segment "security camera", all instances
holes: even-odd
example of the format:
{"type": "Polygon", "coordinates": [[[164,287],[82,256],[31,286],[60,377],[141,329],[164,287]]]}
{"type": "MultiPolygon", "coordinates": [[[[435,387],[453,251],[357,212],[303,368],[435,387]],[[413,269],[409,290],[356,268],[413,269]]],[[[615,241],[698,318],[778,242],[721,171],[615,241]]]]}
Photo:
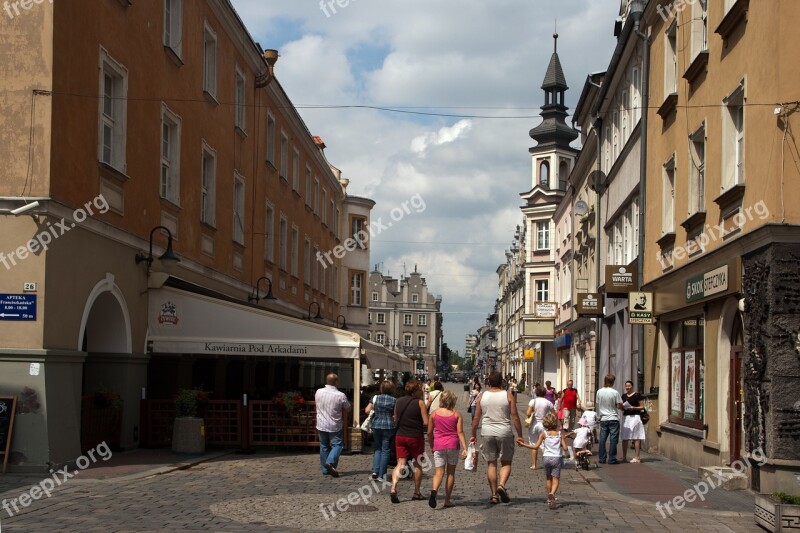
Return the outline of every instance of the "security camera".
{"type": "Polygon", "coordinates": [[[20,207],[10,211],[14,216],[19,216],[39,206],[39,201],[34,201],[34,202],[26,204],[20,207]]]}

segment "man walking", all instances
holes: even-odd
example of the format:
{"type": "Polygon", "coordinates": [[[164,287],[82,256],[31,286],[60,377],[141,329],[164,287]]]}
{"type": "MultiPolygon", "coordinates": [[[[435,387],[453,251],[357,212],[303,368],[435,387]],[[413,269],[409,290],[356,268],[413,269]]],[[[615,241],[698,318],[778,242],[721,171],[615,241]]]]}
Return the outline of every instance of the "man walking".
{"type": "Polygon", "coordinates": [[[563,390],[562,397],[562,404],[564,424],[564,430],[571,431],[575,426],[577,409],[581,409],[581,401],[577,389],[573,388],[573,380],[568,380],[567,387],[563,390]]]}
{"type": "Polygon", "coordinates": [[[337,389],[338,381],[338,376],[332,373],[326,376],[326,386],[317,390],[315,396],[317,419],[317,427],[320,444],[320,462],[323,475],[330,475],[334,477],[340,477],[337,469],[338,461],[343,449],[343,421],[351,407],[346,395],[337,389]]]}
{"type": "Polygon", "coordinates": [[[487,476],[491,493],[490,504],[496,504],[500,501],[507,503],[511,501],[505,486],[511,474],[511,466],[516,444],[523,444],[522,430],[515,397],[507,391],[502,390],[503,380],[501,372],[493,372],[488,379],[490,388],[480,394],[476,400],[475,415],[472,421],[470,442],[475,443],[479,422],[481,426],[480,450],[483,457],[487,462],[487,476]],[[497,465],[498,459],[500,463],[499,478],[497,465]],[[515,441],[514,430],[517,436],[515,441]]]}
{"type": "Polygon", "coordinates": [[[620,392],[613,388],[616,377],[612,374],[607,374],[604,379],[604,387],[596,392],[596,405],[597,413],[600,419],[599,459],[599,463],[605,463],[608,458],[608,464],[617,464],[616,454],[619,437],[620,425],[619,415],[617,410],[623,408],[620,392]],[[606,440],[610,436],[610,445],[607,458],[606,445],[606,440]]]}

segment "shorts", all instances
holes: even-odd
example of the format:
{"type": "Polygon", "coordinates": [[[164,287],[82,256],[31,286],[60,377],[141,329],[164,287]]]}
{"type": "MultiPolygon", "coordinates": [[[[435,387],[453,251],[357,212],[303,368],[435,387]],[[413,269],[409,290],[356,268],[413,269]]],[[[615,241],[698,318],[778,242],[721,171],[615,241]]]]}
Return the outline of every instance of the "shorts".
{"type": "Polygon", "coordinates": [[[487,436],[481,436],[480,443],[480,449],[482,457],[488,462],[497,461],[498,459],[503,462],[511,463],[515,450],[515,440],[513,435],[503,437],[487,436]]]}
{"type": "Polygon", "coordinates": [[[441,468],[447,465],[457,465],[460,457],[460,449],[445,449],[434,451],[434,464],[436,468],[441,468]]]}
{"type": "Polygon", "coordinates": [[[417,460],[424,455],[425,451],[424,437],[395,436],[395,442],[396,454],[398,459],[417,460]]]}
{"type": "Polygon", "coordinates": [[[546,476],[550,476],[554,478],[560,478],[560,473],[563,461],[563,458],[560,456],[555,457],[553,456],[547,456],[543,458],[544,469],[546,476]]]}

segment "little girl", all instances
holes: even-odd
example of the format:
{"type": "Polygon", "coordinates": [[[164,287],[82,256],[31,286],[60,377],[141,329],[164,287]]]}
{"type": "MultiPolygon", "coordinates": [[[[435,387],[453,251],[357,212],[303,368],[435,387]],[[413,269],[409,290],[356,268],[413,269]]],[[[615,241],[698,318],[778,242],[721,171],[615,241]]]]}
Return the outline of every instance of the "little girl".
{"type": "Polygon", "coordinates": [[[550,412],[544,417],[543,424],[545,432],[541,433],[536,443],[534,445],[522,443],[518,445],[537,450],[543,446],[544,450],[543,459],[546,477],[546,489],[548,493],[548,505],[550,509],[557,509],[555,494],[558,490],[561,468],[563,461],[561,450],[567,451],[568,449],[565,437],[559,430],[559,423],[556,413],[550,412]]]}
{"type": "Polygon", "coordinates": [[[432,488],[429,499],[429,507],[436,508],[437,502],[437,492],[442,482],[446,470],[447,476],[444,508],[454,507],[451,497],[454,486],[455,472],[459,457],[463,459],[467,456],[465,436],[463,430],[463,421],[461,413],[454,410],[457,399],[456,394],[451,391],[443,391],[441,395],[440,407],[434,411],[431,415],[428,427],[428,435],[431,448],[433,452],[436,470],[432,482],[432,488]]]}

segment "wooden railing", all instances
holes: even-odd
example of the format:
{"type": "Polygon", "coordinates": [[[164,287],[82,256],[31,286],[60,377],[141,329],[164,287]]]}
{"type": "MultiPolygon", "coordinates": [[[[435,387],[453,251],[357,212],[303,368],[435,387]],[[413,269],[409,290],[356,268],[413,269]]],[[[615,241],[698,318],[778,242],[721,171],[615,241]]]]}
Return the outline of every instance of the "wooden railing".
{"type": "Polygon", "coordinates": [[[112,449],[119,449],[121,438],[121,419],[123,404],[121,400],[116,406],[98,404],[96,394],[82,396],[81,421],[81,447],[83,451],[91,450],[104,441],[112,449]]]}

